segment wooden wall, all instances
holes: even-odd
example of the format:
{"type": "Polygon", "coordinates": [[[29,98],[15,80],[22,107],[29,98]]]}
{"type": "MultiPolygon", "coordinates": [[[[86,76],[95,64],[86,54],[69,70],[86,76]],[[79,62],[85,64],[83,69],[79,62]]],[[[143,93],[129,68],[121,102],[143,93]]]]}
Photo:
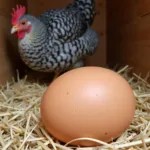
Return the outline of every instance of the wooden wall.
{"type": "Polygon", "coordinates": [[[17,69],[20,70],[20,73],[23,72],[22,67],[23,64],[17,51],[18,50],[17,45],[17,41],[13,34],[12,36],[10,33],[11,29],[11,18],[12,8],[16,6],[16,4],[26,4],[26,0],[4,0],[6,1],[1,1],[0,8],[0,85],[3,85],[8,81],[12,80],[12,77],[16,77],[16,71],[17,69]]]}
{"type": "Polygon", "coordinates": [[[143,75],[147,74],[148,71],[150,71],[150,0],[112,0],[114,1],[108,0],[107,3],[107,51],[108,63],[111,67],[117,64],[126,65],[130,64],[129,65],[134,68],[134,71],[138,73],[142,73],[143,75]]]}
{"type": "MultiPolygon", "coordinates": [[[[90,57],[87,57],[85,63],[86,61],[86,65],[90,65],[105,66],[106,64],[106,0],[96,0],[96,5],[97,15],[95,19],[94,23],[92,27],[99,33],[100,37],[100,43],[98,48],[97,51],[94,56],[90,57]]],[[[72,0],[63,0],[63,3],[62,0],[27,0],[28,4],[28,12],[36,16],[48,9],[55,8],[60,8],[64,7],[68,4],[74,1],[72,0]]]]}

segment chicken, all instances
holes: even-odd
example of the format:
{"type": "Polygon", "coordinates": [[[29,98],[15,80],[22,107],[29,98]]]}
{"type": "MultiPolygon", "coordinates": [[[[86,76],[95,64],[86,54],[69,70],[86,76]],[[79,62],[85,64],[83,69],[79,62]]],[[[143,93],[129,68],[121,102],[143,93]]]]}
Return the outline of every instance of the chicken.
{"type": "Polygon", "coordinates": [[[13,8],[12,19],[12,25],[11,34],[15,34],[18,39],[18,44],[20,56],[24,63],[30,68],[36,71],[43,72],[52,72],[56,74],[55,78],[61,73],[67,71],[67,70],[84,66],[83,60],[86,56],[90,56],[94,54],[98,45],[99,41],[99,37],[97,32],[91,28],[93,22],[95,17],[95,0],[75,0],[65,8],[53,9],[47,10],[40,15],[41,16],[36,17],[30,14],[27,14],[25,6],[16,6],[16,9],[13,8]]]}

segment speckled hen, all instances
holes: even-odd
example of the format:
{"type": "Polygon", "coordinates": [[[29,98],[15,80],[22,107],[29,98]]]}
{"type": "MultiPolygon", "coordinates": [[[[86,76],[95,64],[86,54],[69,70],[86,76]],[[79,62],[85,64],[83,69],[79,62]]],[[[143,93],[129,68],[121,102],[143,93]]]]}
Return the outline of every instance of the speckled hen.
{"type": "Polygon", "coordinates": [[[16,35],[18,39],[19,52],[22,59],[27,66],[34,70],[42,72],[53,72],[57,74],[66,71],[72,68],[80,67],[84,65],[82,60],[85,56],[94,54],[99,42],[99,37],[96,31],[90,28],[94,20],[95,14],[95,0],[73,0],[75,1],[64,8],[54,9],[47,10],[38,17],[26,13],[26,8],[23,6],[19,6],[17,5],[16,9],[13,9],[12,18],[12,26],[11,33],[16,35]]]}

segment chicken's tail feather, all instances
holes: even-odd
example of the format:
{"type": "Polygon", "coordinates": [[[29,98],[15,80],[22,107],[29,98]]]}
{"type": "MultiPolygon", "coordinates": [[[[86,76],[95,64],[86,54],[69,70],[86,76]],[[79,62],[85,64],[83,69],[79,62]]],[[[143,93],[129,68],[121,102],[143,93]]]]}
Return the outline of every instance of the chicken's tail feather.
{"type": "Polygon", "coordinates": [[[85,18],[86,22],[87,20],[88,25],[92,25],[94,18],[96,14],[95,9],[95,0],[74,0],[74,3],[68,6],[69,7],[75,7],[79,9],[85,18]]]}

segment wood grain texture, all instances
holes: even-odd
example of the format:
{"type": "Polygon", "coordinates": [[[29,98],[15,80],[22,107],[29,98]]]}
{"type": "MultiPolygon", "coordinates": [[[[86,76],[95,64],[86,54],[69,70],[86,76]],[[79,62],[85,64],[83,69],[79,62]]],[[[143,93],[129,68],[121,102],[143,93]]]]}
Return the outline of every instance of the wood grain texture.
{"type": "Polygon", "coordinates": [[[148,0],[131,0],[133,1],[126,0],[118,1],[120,0],[116,0],[112,1],[107,1],[107,33],[108,37],[107,42],[108,46],[107,47],[108,53],[107,55],[108,59],[108,63],[111,67],[117,64],[124,65],[130,65],[134,69],[133,71],[137,73],[142,73],[144,77],[150,69],[150,15],[150,1],[148,0]]]}
{"type": "Polygon", "coordinates": [[[16,4],[26,4],[25,0],[5,0],[6,1],[1,1],[0,10],[0,85],[3,85],[8,81],[12,80],[12,77],[16,78],[16,70],[20,70],[20,76],[23,72],[23,64],[20,58],[18,51],[17,41],[15,36],[10,34],[11,28],[11,19],[12,7],[15,7],[16,4]]]}

